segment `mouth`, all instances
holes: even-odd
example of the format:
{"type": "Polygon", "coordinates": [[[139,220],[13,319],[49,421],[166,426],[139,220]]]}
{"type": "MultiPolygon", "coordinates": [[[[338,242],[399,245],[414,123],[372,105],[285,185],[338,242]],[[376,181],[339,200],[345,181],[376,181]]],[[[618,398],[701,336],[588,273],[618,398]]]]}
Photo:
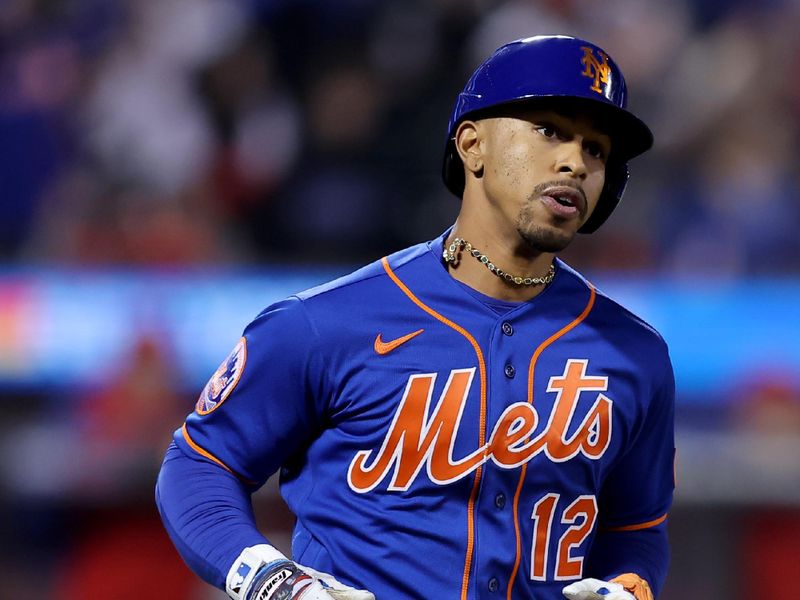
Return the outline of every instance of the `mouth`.
{"type": "Polygon", "coordinates": [[[557,215],[564,218],[574,218],[584,214],[586,209],[586,199],[581,189],[564,185],[548,187],[544,190],[540,196],[543,202],[557,215]]]}

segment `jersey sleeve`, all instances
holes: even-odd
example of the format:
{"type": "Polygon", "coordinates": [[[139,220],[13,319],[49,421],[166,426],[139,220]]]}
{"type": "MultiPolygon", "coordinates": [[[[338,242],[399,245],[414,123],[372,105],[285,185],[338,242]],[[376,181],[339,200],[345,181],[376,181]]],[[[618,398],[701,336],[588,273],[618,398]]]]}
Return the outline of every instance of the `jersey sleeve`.
{"type": "Polygon", "coordinates": [[[201,394],[194,411],[174,436],[175,442],[182,450],[202,457],[226,469],[248,484],[259,486],[315,435],[324,420],[328,397],[324,361],[318,332],[310,320],[301,299],[291,297],[268,308],[247,326],[242,337],[211,378],[201,394]]]}
{"type": "Polygon", "coordinates": [[[626,573],[634,573],[647,581],[655,597],[659,596],[666,579],[669,563],[669,548],[666,521],[645,529],[622,531],[601,530],[597,533],[585,566],[585,572],[589,576],[608,581],[626,573]]]}
{"type": "Polygon", "coordinates": [[[592,576],[608,579],[626,572],[635,573],[647,580],[656,594],[663,584],[669,559],[669,549],[666,527],[667,514],[671,506],[674,488],[674,406],[675,388],[673,370],[667,357],[664,372],[647,406],[647,411],[631,445],[604,482],[599,499],[600,517],[597,536],[590,552],[588,567],[592,576]]]}
{"type": "Polygon", "coordinates": [[[156,489],[156,504],[167,532],[187,565],[204,580],[224,590],[227,572],[243,548],[269,542],[257,528],[250,500],[250,491],[237,477],[197,455],[188,455],[172,444],[168,449],[158,477],[156,489]]]}
{"type": "Polygon", "coordinates": [[[646,403],[646,412],[632,442],[620,460],[616,463],[603,484],[599,499],[601,519],[600,528],[620,531],[642,529],[656,525],[664,520],[671,505],[674,487],[674,409],[675,387],[671,364],[667,357],[661,380],[654,386],[650,401],[646,403]]]}

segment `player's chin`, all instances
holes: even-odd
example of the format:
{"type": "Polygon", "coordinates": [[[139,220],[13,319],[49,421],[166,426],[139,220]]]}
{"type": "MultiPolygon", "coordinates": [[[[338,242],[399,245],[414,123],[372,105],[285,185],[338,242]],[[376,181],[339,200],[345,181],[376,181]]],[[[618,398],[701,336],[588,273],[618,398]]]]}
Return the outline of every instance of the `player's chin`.
{"type": "Polygon", "coordinates": [[[557,253],[567,248],[573,240],[576,234],[576,227],[571,223],[564,223],[560,224],[537,224],[518,227],[519,234],[526,242],[530,247],[540,252],[553,253],[557,253]]]}

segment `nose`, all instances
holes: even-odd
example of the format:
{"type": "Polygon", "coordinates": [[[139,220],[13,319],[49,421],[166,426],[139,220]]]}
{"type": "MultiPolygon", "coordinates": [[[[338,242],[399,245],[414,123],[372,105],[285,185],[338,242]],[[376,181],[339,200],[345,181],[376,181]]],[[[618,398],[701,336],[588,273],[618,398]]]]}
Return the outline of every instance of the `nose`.
{"type": "Polygon", "coordinates": [[[554,168],[558,174],[565,175],[584,181],[587,176],[587,168],[584,161],[582,143],[581,139],[574,139],[561,143],[554,168]]]}

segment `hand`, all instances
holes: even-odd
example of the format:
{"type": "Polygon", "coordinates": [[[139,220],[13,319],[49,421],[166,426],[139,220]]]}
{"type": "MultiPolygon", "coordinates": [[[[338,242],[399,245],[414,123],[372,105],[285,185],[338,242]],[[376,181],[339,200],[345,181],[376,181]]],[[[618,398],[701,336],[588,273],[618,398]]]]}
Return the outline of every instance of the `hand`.
{"type": "MultiPolygon", "coordinates": [[[[320,572],[308,567],[298,564],[297,566],[304,572],[322,584],[325,591],[333,600],[375,600],[375,596],[370,591],[356,589],[341,583],[336,578],[329,574],[320,572]]],[[[311,599],[316,598],[311,595],[311,599]]]]}
{"type": "Polygon", "coordinates": [[[271,546],[265,544],[246,548],[234,563],[228,574],[226,588],[230,597],[236,600],[375,600],[374,595],[368,591],[355,589],[343,584],[330,575],[292,562],[271,546]]]}
{"type": "Polygon", "coordinates": [[[563,588],[562,592],[565,598],[569,600],[636,600],[635,596],[627,591],[621,584],[597,579],[587,578],[569,585],[563,588]]]}

